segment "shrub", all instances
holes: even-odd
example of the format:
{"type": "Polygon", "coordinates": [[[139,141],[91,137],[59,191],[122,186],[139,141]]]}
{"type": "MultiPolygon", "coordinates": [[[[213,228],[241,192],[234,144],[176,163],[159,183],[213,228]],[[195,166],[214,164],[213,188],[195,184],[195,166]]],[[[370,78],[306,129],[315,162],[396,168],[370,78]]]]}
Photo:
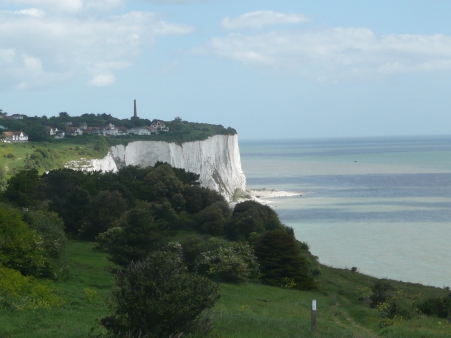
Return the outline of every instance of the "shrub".
{"type": "Polygon", "coordinates": [[[228,221],[224,226],[224,230],[229,239],[234,240],[248,240],[250,234],[254,232],[258,234],[261,234],[269,230],[285,230],[285,229],[278,217],[277,213],[268,206],[264,205],[254,201],[246,201],[237,204],[234,209],[231,220],[228,221]]]}
{"type": "Polygon", "coordinates": [[[35,168],[30,170],[23,170],[17,173],[8,181],[8,185],[6,190],[3,196],[7,199],[12,203],[21,207],[27,207],[34,206],[38,202],[38,198],[37,193],[38,192],[39,180],[38,172],[35,168]]]}
{"type": "Polygon", "coordinates": [[[51,210],[57,212],[59,216],[63,219],[65,226],[65,232],[74,235],[78,235],[84,221],[89,214],[91,203],[91,197],[88,191],[75,185],[75,187],[61,199],[55,196],[50,206],[51,210]]]}
{"type": "Polygon", "coordinates": [[[108,230],[112,225],[127,209],[127,202],[118,191],[101,191],[98,195],[92,198],[92,202],[90,206],[89,220],[83,223],[82,227],[80,230],[80,237],[90,240],[94,240],[97,235],[108,230]]]}
{"type": "Polygon", "coordinates": [[[23,219],[28,225],[30,229],[34,230],[41,235],[43,242],[43,246],[49,258],[49,269],[47,269],[48,275],[44,276],[49,278],[59,277],[68,273],[65,266],[65,251],[67,239],[64,230],[64,225],[62,221],[56,213],[43,211],[31,211],[23,213],[23,219]]]}
{"type": "Polygon", "coordinates": [[[60,306],[65,302],[62,298],[55,295],[50,287],[44,284],[39,282],[32,276],[26,277],[16,270],[10,269],[0,265],[0,304],[4,306],[20,310],[30,309],[34,310],[39,309],[51,309],[51,308],[60,306]]]}
{"type": "Polygon", "coordinates": [[[385,279],[380,279],[375,282],[375,283],[372,288],[373,293],[370,297],[371,303],[370,302],[370,307],[374,308],[380,303],[382,303],[386,301],[388,297],[387,296],[387,292],[390,288],[390,283],[385,279]]]}
{"type": "Polygon", "coordinates": [[[112,292],[113,315],[102,319],[101,324],[114,334],[130,337],[169,337],[173,335],[182,335],[196,332],[205,333],[211,328],[209,317],[202,316],[205,310],[212,308],[219,297],[218,293],[219,287],[204,277],[188,272],[182,261],[181,252],[172,252],[168,250],[152,252],[147,258],[142,261],[131,263],[125,270],[119,270],[115,277],[117,285],[116,289],[112,292]]]}
{"type": "Polygon", "coordinates": [[[8,268],[20,271],[24,275],[31,275],[36,276],[47,275],[50,271],[48,254],[45,250],[44,240],[37,232],[28,228],[27,224],[22,221],[20,212],[10,207],[4,205],[0,205],[0,264],[8,268]]]}
{"type": "Polygon", "coordinates": [[[186,203],[185,206],[187,213],[193,214],[199,212],[216,202],[225,202],[224,197],[217,192],[209,189],[196,186],[185,186],[182,193],[186,203]]]}
{"type": "Polygon", "coordinates": [[[400,297],[393,296],[388,300],[379,304],[375,307],[380,311],[382,318],[399,319],[410,319],[414,315],[414,311],[410,302],[404,298],[400,297]]]}
{"type": "Polygon", "coordinates": [[[305,258],[301,256],[299,248],[295,239],[284,231],[278,230],[266,232],[262,237],[257,240],[255,247],[255,253],[258,258],[262,275],[262,280],[265,284],[279,286],[287,285],[286,279],[293,280],[295,284],[290,286],[295,289],[314,289],[318,286],[309,274],[308,264],[305,258]]]}
{"type": "Polygon", "coordinates": [[[214,203],[206,208],[200,212],[198,220],[199,226],[201,231],[211,235],[223,235],[224,231],[224,225],[226,221],[230,214],[230,210],[227,203],[222,201],[214,203]]]}
{"type": "Polygon", "coordinates": [[[194,235],[190,235],[182,239],[180,243],[182,247],[184,261],[190,271],[194,271],[196,263],[196,259],[204,252],[217,249],[217,242],[210,241],[208,236],[204,236],[194,235]]]}
{"type": "Polygon", "coordinates": [[[418,305],[418,309],[423,313],[431,317],[431,315],[443,318],[450,318],[451,314],[451,293],[446,297],[442,298],[436,297],[432,297],[427,299],[423,302],[418,305]]]}
{"type": "Polygon", "coordinates": [[[153,214],[148,210],[137,207],[126,212],[120,219],[113,223],[113,227],[102,233],[97,236],[98,247],[107,251],[110,255],[110,260],[119,265],[124,266],[128,265],[132,261],[138,261],[145,258],[151,251],[158,250],[165,246],[169,241],[169,232],[165,223],[161,223],[154,221],[153,214]]]}
{"type": "Polygon", "coordinates": [[[253,249],[247,244],[243,243],[230,242],[216,238],[212,238],[208,241],[217,248],[215,249],[202,252],[196,260],[195,270],[212,278],[220,281],[234,283],[239,283],[258,278],[259,272],[259,265],[253,249]]]}

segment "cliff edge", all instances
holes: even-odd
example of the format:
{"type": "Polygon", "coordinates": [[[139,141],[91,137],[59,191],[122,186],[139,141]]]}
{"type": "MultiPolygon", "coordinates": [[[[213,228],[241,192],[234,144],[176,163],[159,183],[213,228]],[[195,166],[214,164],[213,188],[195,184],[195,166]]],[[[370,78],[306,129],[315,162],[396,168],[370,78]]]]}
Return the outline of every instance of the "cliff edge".
{"type": "Polygon", "coordinates": [[[214,135],[205,140],[188,142],[180,144],[158,141],[138,141],[132,142],[125,146],[119,145],[111,147],[107,156],[103,159],[75,163],[71,161],[69,167],[85,170],[116,171],[123,166],[136,165],[143,167],[152,166],[159,161],[169,163],[174,167],[181,168],[200,175],[201,185],[217,191],[230,201],[236,189],[246,191],[246,179],[241,167],[240,154],[238,144],[238,135],[214,135]]]}

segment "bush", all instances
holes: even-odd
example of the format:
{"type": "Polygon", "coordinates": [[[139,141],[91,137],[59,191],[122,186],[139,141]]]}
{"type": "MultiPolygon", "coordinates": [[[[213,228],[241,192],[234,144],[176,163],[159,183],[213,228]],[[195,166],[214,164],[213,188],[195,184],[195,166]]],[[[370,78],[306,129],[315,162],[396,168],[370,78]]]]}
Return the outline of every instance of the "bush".
{"type": "Polygon", "coordinates": [[[231,220],[228,221],[224,226],[224,230],[229,239],[234,240],[248,240],[251,233],[261,234],[267,231],[279,229],[280,230],[285,230],[285,228],[280,221],[276,212],[269,207],[254,201],[246,201],[237,204],[234,209],[231,220]]]}
{"type": "Polygon", "coordinates": [[[79,232],[80,235],[83,239],[94,240],[97,235],[108,230],[112,225],[127,209],[127,202],[117,190],[115,191],[102,191],[96,196],[92,198],[92,202],[90,206],[89,220],[83,223],[82,227],[79,232]]]}
{"type": "Polygon", "coordinates": [[[423,313],[429,316],[435,316],[443,318],[451,318],[451,293],[446,297],[442,298],[436,297],[432,297],[427,299],[423,302],[418,305],[418,309],[423,313]]]}
{"type": "Polygon", "coordinates": [[[23,207],[28,207],[36,205],[38,201],[38,195],[37,197],[39,182],[38,170],[34,169],[29,170],[24,170],[17,173],[8,181],[8,185],[6,190],[3,196],[12,203],[18,206],[23,207]]]}
{"type": "Polygon", "coordinates": [[[46,285],[37,281],[33,276],[26,277],[16,270],[10,269],[0,265],[0,304],[7,307],[21,310],[26,309],[30,309],[34,310],[39,309],[49,309],[60,306],[64,303],[63,299],[53,294],[52,289],[46,285]]]}
{"type": "Polygon", "coordinates": [[[230,209],[227,202],[216,202],[206,208],[200,212],[198,220],[200,230],[208,234],[213,235],[223,235],[224,231],[224,225],[227,219],[230,215],[230,209]]]}
{"type": "Polygon", "coordinates": [[[253,249],[247,244],[243,243],[230,242],[212,237],[207,243],[217,248],[203,252],[196,258],[195,270],[216,280],[231,283],[241,283],[250,280],[254,280],[258,278],[259,272],[259,265],[253,249]]]}
{"type": "Polygon", "coordinates": [[[47,253],[45,249],[44,239],[37,232],[32,230],[22,221],[20,212],[10,207],[4,205],[0,205],[0,264],[8,268],[20,271],[24,275],[41,276],[51,274],[50,261],[47,253]]]}
{"type": "Polygon", "coordinates": [[[30,211],[24,213],[23,218],[28,225],[30,229],[34,230],[41,235],[43,242],[43,246],[49,258],[49,265],[48,274],[44,277],[55,278],[64,276],[68,273],[65,266],[65,260],[66,236],[64,232],[64,225],[62,221],[56,213],[43,211],[30,211]]]}
{"type": "Polygon", "coordinates": [[[371,303],[370,302],[370,307],[374,308],[380,303],[382,303],[386,301],[388,297],[387,292],[390,288],[390,283],[385,279],[380,279],[375,282],[375,283],[372,288],[373,293],[370,297],[371,303]]]}
{"type": "Polygon", "coordinates": [[[128,265],[132,261],[136,262],[143,259],[152,251],[158,250],[165,246],[169,241],[169,232],[166,223],[160,223],[155,221],[152,213],[148,210],[137,207],[125,213],[120,219],[113,223],[113,227],[98,235],[96,239],[100,249],[105,249],[110,255],[110,260],[119,265],[124,266],[128,265]]]}
{"type": "Polygon", "coordinates": [[[410,302],[402,297],[397,297],[393,296],[388,300],[377,304],[376,308],[378,309],[381,314],[382,318],[399,319],[411,319],[414,314],[414,311],[410,302]]]}
{"type": "Polygon", "coordinates": [[[214,203],[219,202],[225,202],[225,198],[216,191],[211,190],[207,188],[203,188],[198,186],[185,186],[182,193],[186,203],[185,206],[187,213],[193,214],[201,211],[214,203]]]}
{"type": "Polygon", "coordinates": [[[285,286],[289,284],[290,288],[299,289],[314,289],[318,286],[309,274],[308,264],[305,258],[301,256],[299,248],[295,239],[284,231],[278,230],[266,232],[262,237],[257,240],[255,247],[255,253],[259,260],[263,283],[276,286],[285,286]]]}
{"type": "Polygon", "coordinates": [[[152,252],[146,259],[129,265],[126,269],[117,271],[116,278],[117,287],[112,293],[113,315],[102,319],[101,324],[114,334],[119,336],[136,337],[168,337],[179,334],[200,333],[207,333],[211,328],[211,321],[209,317],[203,315],[207,309],[212,308],[219,297],[218,293],[219,287],[204,277],[188,272],[183,263],[180,252],[175,252],[168,250],[152,252]]]}

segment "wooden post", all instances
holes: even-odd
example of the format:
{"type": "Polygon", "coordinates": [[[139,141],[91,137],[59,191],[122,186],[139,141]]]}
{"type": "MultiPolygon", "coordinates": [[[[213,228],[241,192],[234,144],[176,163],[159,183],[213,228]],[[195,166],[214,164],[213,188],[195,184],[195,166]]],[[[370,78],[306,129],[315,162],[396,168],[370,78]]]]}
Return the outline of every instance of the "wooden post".
{"type": "Polygon", "coordinates": [[[316,331],[316,317],[317,307],[316,300],[312,300],[311,320],[311,330],[314,334],[316,331]]]}

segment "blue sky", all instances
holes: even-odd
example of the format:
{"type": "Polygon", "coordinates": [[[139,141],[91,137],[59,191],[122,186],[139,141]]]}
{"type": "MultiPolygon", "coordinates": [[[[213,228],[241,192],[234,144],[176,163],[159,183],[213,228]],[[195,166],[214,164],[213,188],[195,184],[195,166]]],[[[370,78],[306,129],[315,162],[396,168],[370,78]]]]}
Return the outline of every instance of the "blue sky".
{"type": "Polygon", "coordinates": [[[52,116],[63,110],[74,116],[86,113],[109,113],[122,119],[133,114],[133,99],[137,99],[139,117],[171,120],[177,115],[188,121],[213,123],[236,128],[242,139],[342,137],[450,134],[451,80],[451,27],[448,16],[451,11],[451,1],[335,1],[171,0],[2,0],[0,4],[0,108],[11,114],[41,115],[52,116]]]}

